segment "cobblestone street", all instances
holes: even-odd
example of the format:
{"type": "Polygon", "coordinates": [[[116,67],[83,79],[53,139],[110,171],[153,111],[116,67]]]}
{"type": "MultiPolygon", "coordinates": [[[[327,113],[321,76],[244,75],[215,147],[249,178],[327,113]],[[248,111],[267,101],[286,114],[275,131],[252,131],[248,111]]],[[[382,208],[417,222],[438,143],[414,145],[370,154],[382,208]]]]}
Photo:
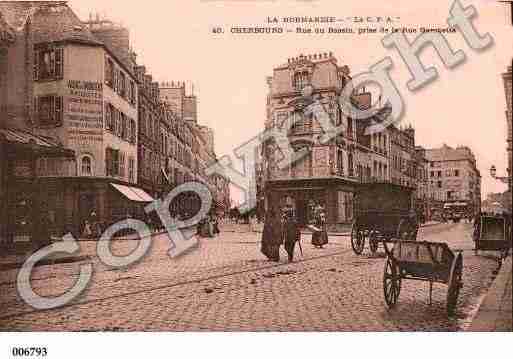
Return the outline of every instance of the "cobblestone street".
{"type": "MultiPolygon", "coordinates": [[[[389,311],[384,304],[382,279],[385,257],[381,246],[377,256],[371,256],[367,249],[361,257],[352,252],[349,236],[331,236],[329,245],[322,249],[315,249],[310,243],[310,235],[303,235],[303,258],[296,249],[296,262],[289,264],[283,251],[280,263],[269,262],[260,252],[260,233],[243,233],[225,232],[215,239],[202,239],[199,248],[175,261],[166,256],[170,244],[164,235],[156,236],[149,254],[138,264],[126,270],[112,270],[100,263],[96,257],[91,260],[95,269],[92,282],[84,295],[66,307],[45,311],[37,311],[22,302],[15,290],[16,270],[0,271],[1,305],[0,330],[57,331],[61,330],[82,331],[122,330],[169,331],[265,331],[454,331],[466,329],[492,279],[492,272],[498,267],[494,254],[475,256],[470,235],[471,225],[466,223],[430,225],[421,229],[418,240],[446,241],[453,250],[462,249],[464,255],[463,288],[460,294],[456,317],[448,318],[445,309],[447,286],[439,284],[434,286],[432,306],[428,305],[429,287],[428,282],[404,281],[397,307],[389,311]]],[[[34,288],[41,295],[58,295],[74,284],[79,268],[79,262],[37,267],[32,278],[34,288]]],[[[136,240],[115,241],[112,248],[117,255],[127,255],[138,245],[136,240]]],[[[96,242],[81,242],[81,255],[94,255],[96,242]]]]}

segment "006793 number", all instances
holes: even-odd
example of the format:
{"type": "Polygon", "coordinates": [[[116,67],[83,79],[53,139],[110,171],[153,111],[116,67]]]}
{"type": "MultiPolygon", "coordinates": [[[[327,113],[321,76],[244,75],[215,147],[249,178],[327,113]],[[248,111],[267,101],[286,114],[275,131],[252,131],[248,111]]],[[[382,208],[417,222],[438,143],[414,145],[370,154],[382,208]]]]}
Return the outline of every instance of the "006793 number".
{"type": "Polygon", "coordinates": [[[14,358],[21,357],[46,357],[48,353],[48,352],[46,347],[13,347],[12,350],[12,355],[14,358]]]}

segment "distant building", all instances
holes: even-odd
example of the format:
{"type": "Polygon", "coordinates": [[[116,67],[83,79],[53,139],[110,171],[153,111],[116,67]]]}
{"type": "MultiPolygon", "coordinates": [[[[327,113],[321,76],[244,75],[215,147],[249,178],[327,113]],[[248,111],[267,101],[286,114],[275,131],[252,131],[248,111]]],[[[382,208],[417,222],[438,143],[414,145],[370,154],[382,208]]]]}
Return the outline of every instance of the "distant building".
{"type": "Polygon", "coordinates": [[[475,156],[469,147],[461,146],[454,148],[444,145],[440,148],[426,150],[426,158],[429,162],[428,172],[429,180],[429,199],[443,203],[459,201],[466,201],[473,206],[474,211],[479,210],[481,201],[481,176],[477,166],[475,156]]]}

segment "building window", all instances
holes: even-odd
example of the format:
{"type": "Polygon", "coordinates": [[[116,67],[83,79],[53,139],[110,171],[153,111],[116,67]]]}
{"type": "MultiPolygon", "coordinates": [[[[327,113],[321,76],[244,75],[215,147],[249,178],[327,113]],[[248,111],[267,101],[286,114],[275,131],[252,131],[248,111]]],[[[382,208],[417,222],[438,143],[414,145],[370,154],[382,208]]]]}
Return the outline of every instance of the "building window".
{"type": "Polygon", "coordinates": [[[305,86],[309,84],[309,79],[308,72],[304,71],[305,72],[299,72],[294,75],[294,85],[295,89],[299,91],[303,89],[305,86]]]}
{"type": "Polygon", "coordinates": [[[125,177],[125,155],[123,152],[119,152],[119,159],[118,157],[119,162],[118,167],[119,165],[119,176],[121,177],[125,177]]]}
{"type": "Polygon", "coordinates": [[[114,65],[111,59],[107,57],[106,56],[105,63],[105,84],[109,86],[109,87],[113,87],[114,81],[114,65]]]}
{"type": "Polygon", "coordinates": [[[107,103],[105,105],[105,128],[110,131],[112,131],[114,130],[113,107],[111,104],[107,103]]]}
{"type": "Polygon", "coordinates": [[[125,72],[120,71],[119,74],[120,85],[119,86],[119,95],[124,98],[126,97],[126,77],[124,73],[125,72]]]}
{"type": "Polygon", "coordinates": [[[124,140],[128,140],[128,131],[127,118],[124,113],[120,113],[120,120],[121,126],[120,137],[124,140]]]}
{"type": "Polygon", "coordinates": [[[136,144],[136,137],[137,133],[136,128],[136,124],[135,120],[131,119],[130,120],[130,140],[129,138],[130,143],[135,144],[136,144]]]}
{"type": "Polygon", "coordinates": [[[442,177],[442,172],[440,171],[437,172],[437,177],[442,177]]]}
{"type": "Polygon", "coordinates": [[[139,121],[140,126],[140,130],[142,134],[146,134],[147,133],[146,126],[146,112],[144,107],[140,106],[139,121]]]}
{"type": "Polygon", "coordinates": [[[353,160],[353,155],[352,153],[348,153],[348,173],[349,177],[354,177],[353,160]]]}
{"type": "Polygon", "coordinates": [[[454,175],[455,177],[459,177],[459,170],[455,170],[454,173],[454,175]]]}
{"type": "Polygon", "coordinates": [[[34,100],[34,111],[38,127],[58,127],[62,125],[63,121],[63,98],[58,96],[45,96],[41,97],[36,97],[34,100]]]}
{"type": "Polygon", "coordinates": [[[438,188],[442,188],[442,181],[437,181],[437,186],[438,188]]]}
{"type": "Polygon", "coordinates": [[[344,174],[344,166],[343,155],[343,151],[339,149],[337,152],[337,169],[339,174],[342,175],[344,174]]]}
{"type": "Polygon", "coordinates": [[[90,156],[83,156],[81,162],[81,172],[82,176],[90,176],[93,174],[92,171],[92,160],[90,156]]]}
{"type": "Polygon", "coordinates": [[[134,181],[135,183],[135,175],[134,170],[135,166],[135,162],[133,157],[130,157],[128,161],[128,172],[129,182],[133,183],[134,181]]]}
{"type": "Polygon", "coordinates": [[[107,176],[118,176],[120,167],[119,164],[119,150],[115,150],[111,148],[107,148],[106,151],[106,159],[105,157],[106,165],[106,172],[107,176]]]}
{"type": "Polygon", "coordinates": [[[353,138],[353,120],[352,118],[348,118],[347,121],[347,137],[351,139],[353,138]]]}
{"type": "Polygon", "coordinates": [[[43,45],[43,47],[35,50],[34,59],[34,80],[54,80],[63,78],[63,48],[50,48],[50,45],[43,45]]]}

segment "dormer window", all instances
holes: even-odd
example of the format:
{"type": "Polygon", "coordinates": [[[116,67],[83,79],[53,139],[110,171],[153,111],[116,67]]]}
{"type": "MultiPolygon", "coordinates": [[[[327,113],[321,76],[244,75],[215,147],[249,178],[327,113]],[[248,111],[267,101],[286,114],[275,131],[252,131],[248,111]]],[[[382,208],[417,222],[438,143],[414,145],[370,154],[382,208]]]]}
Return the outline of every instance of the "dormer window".
{"type": "Polygon", "coordinates": [[[306,71],[302,71],[304,72],[299,72],[295,73],[294,78],[294,86],[297,91],[301,91],[305,86],[309,84],[309,73],[306,71]]]}

